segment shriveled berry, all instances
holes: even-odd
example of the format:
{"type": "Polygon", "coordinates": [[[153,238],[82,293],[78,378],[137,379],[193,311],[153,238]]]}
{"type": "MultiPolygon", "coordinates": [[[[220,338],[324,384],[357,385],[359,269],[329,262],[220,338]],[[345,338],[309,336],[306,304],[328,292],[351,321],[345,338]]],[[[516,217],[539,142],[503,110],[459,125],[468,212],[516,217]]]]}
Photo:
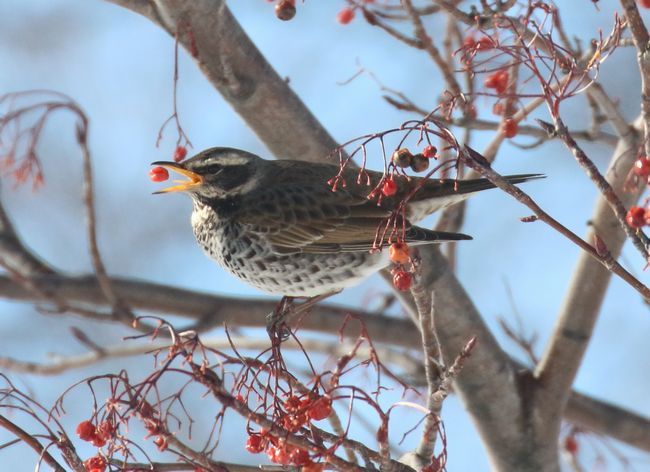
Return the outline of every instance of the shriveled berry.
{"type": "Polygon", "coordinates": [[[405,168],[411,166],[411,161],[413,157],[412,153],[406,148],[397,149],[393,154],[391,158],[393,164],[398,167],[405,168]]]}
{"type": "Polygon", "coordinates": [[[330,396],[326,395],[321,397],[314,401],[308,411],[309,416],[312,420],[319,421],[324,419],[330,416],[332,412],[332,401],[330,396]]]}
{"type": "Polygon", "coordinates": [[[275,13],[277,18],[281,20],[286,21],[290,20],[294,18],[296,13],[295,0],[280,0],[275,7],[275,13]]]}
{"type": "Polygon", "coordinates": [[[392,244],[389,248],[389,257],[392,262],[398,264],[405,264],[409,262],[410,258],[409,249],[406,243],[402,242],[397,242],[392,244]]]}
{"type": "Polygon", "coordinates": [[[91,441],[95,437],[96,433],[96,429],[94,424],[90,421],[83,421],[79,423],[76,429],[76,433],[81,440],[86,441],[91,441]]]}
{"type": "Polygon", "coordinates": [[[503,121],[501,131],[505,138],[512,138],[516,136],[518,132],[518,124],[516,120],[509,118],[503,121]]]}
{"type": "Polygon", "coordinates": [[[408,272],[401,270],[394,273],[393,279],[393,283],[396,288],[401,291],[406,291],[410,289],[412,282],[412,275],[408,272]]]}
{"type": "Polygon", "coordinates": [[[645,224],[645,214],[646,212],[644,208],[636,206],[632,206],[628,211],[626,215],[626,221],[629,226],[633,228],[642,228],[645,224]]]}
{"type": "Polygon", "coordinates": [[[437,158],[437,148],[432,145],[428,145],[423,149],[422,154],[423,156],[430,159],[431,158],[437,158]]]}
{"type": "Polygon", "coordinates": [[[261,453],[265,449],[266,443],[261,435],[257,434],[251,434],[248,438],[245,446],[247,451],[254,454],[261,453]]]}
{"type": "Polygon", "coordinates": [[[150,179],[154,182],[162,182],[168,180],[169,176],[169,172],[163,167],[158,166],[153,168],[149,171],[149,173],[150,179]]]}
{"type": "Polygon", "coordinates": [[[388,197],[396,194],[398,188],[396,182],[391,178],[387,178],[384,182],[381,190],[383,195],[387,196],[388,197]]]}
{"type": "Polygon", "coordinates": [[[340,24],[345,25],[349,24],[354,18],[355,14],[355,12],[353,8],[348,7],[341,10],[337,15],[337,20],[340,24]]]}
{"type": "Polygon", "coordinates": [[[429,159],[422,154],[417,154],[412,157],[411,163],[411,167],[413,171],[417,173],[425,171],[429,166],[429,159]]]}
{"type": "Polygon", "coordinates": [[[174,153],[173,160],[176,162],[180,162],[186,157],[187,153],[187,148],[184,146],[177,146],[174,153]]]}
{"type": "Polygon", "coordinates": [[[650,176],[650,159],[645,156],[640,156],[635,162],[633,168],[634,173],[639,176],[645,178],[650,176]]]}

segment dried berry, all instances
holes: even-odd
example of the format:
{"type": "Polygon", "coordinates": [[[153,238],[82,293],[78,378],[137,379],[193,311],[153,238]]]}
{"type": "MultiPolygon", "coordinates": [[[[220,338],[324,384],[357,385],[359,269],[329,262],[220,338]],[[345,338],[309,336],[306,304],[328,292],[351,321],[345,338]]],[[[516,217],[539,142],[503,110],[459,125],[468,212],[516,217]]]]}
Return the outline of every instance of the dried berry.
{"type": "Polygon", "coordinates": [[[296,13],[295,0],[280,0],[275,7],[275,13],[277,18],[281,20],[286,21],[290,20],[294,18],[296,13]]]}
{"type": "Polygon", "coordinates": [[[393,154],[391,159],[393,164],[398,167],[405,168],[410,166],[413,156],[410,151],[406,148],[397,149],[393,154]]]}
{"type": "Polygon", "coordinates": [[[417,154],[412,157],[411,163],[411,167],[413,171],[417,173],[425,171],[429,166],[429,159],[422,154],[417,154]]]}
{"type": "Polygon", "coordinates": [[[397,289],[401,291],[405,291],[409,290],[412,284],[412,275],[408,272],[401,270],[396,271],[393,277],[393,284],[397,289]]]}

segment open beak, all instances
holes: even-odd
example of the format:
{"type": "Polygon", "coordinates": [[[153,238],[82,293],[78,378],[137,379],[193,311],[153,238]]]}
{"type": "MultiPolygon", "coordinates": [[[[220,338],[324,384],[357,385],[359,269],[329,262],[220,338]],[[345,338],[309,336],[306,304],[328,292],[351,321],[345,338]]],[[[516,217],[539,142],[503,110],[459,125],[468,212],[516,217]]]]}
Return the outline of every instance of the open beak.
{"type": "Polygon", "coordinates": [[[150,164],[154,166],[160,166],[180,174],[189,180],[174,180],[173,183],[179,184],[154,192],[156,194],[186,191],[203,183],[203,177],[196,173],[186,169],[182,165],[178,163],[166,161],[157,161],[150,164]]]}

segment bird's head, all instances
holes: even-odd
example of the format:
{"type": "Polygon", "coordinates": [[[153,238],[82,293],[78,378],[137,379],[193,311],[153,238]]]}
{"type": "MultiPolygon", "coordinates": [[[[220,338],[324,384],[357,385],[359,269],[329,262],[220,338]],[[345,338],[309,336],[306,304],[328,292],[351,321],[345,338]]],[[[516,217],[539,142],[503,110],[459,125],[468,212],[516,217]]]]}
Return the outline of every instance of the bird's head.
{"type": "Polygon", "coordinates": [[[150,165],[161,166],[184,176],[187,180],[174,180],[175,185],[153,193],[155,194],[177,192],[184,192],[189,194],[192,198],[203,201],[207,201],[227,195],[240,192],[245,188],[263,161],[260,157],[248,152],[232,148],[215,147],[203,151],[189,159],[180,163],[168,161],[157,161],[150,165]]]}

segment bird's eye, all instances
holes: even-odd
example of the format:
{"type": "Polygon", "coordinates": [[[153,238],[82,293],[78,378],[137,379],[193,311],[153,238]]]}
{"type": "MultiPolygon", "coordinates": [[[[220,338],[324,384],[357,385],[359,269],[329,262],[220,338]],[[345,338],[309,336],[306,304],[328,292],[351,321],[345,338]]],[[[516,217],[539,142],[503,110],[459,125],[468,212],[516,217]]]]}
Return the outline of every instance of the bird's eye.
{"type": "Polygon", "coordinates": [[[202,174],[205,175],[215,175],[222,171],[223,170],[223,166],[216,164],[211,164],[213,165],[208,165],[197,170],[202,174]]]}

